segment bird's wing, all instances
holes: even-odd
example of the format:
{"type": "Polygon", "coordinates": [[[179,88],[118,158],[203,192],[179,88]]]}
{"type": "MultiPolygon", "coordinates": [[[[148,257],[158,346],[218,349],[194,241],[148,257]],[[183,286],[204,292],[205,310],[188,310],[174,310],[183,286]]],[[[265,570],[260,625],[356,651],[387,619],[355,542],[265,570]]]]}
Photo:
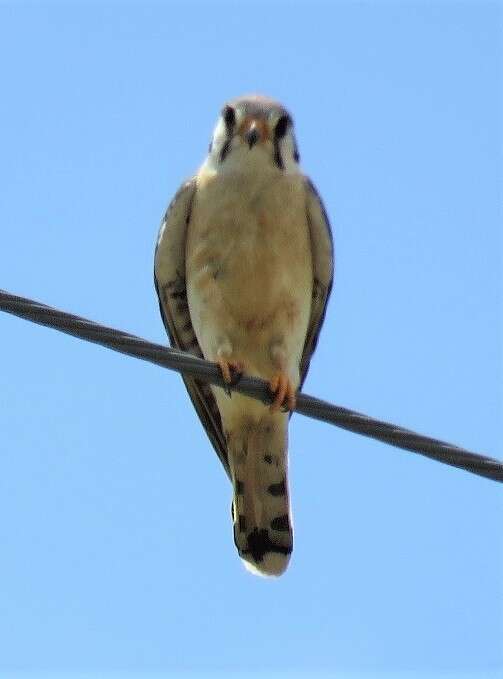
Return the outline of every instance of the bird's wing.
{"type": "MultiPolygon", "coordinates": [[[[191,210],[196,188],[196,177],[182,185],[168,207],[161,225],[155,254],[154,269],[154,278],[161,314],[172,346],[200,357],[204,357],[192,326],[187,297],[185,275],[185,252],[187,229],[191,215],[191,210]]],[[[219,410],[209,385],[196,379],[183,377],[184,382],[195,409],[228,475],[230,475],[229,466],[219,410]]]]}
{"type": "Polygon", "coordinates": [[[325,315],[328,299],[332,288],[334,269],[333,242],[329,220],[321,199],[313,183],[306,176],[305,180],[307,217],[310,231],[311,250],[313,261],[313,286],[310,319],[300,365],[300,389],[307,374],[311,358],[316,346],[325,315]]]}

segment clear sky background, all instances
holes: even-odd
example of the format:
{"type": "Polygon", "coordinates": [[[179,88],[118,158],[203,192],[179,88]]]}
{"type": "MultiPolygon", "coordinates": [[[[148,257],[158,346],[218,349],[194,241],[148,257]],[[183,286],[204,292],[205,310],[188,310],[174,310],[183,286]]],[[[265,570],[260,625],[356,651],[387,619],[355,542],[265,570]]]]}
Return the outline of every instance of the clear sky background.
{"type": "MultiPolygon", "coordinates": [[[[220,106],[228,98],[255,90],[281,99],[294,114],[304,169],[320,189],[333,225],[337,261],[336,284],[305,392],[496,457],[503,457],[501,166],[502,135],[501,74],[502,6],[492,2],[355,3],[59,4],[0,4],[0,287],[160,342],[166,342],[153,285],[153,250],[161,216],[172,195],[203,159],[220,106]]],[[[230,520],[231,488],[176,374],[0,313],[0,678],[8,679],[30,669],[36,677],[88,672],[101,676],[157,675],[238,676],[343,677],[500,677],[503,670],[503,611],[502,488],[498,484],[297,415],[291,421],[291,479],[296,538],[290,570],[278,581],[249,576],[236,556],[230,520]]]]}

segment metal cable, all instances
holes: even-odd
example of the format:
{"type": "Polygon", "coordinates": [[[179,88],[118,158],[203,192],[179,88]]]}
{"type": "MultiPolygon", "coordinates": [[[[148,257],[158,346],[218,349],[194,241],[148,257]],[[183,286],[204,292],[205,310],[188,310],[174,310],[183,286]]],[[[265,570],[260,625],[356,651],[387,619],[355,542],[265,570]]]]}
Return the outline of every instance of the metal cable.
{"type": "MultiPolygon", "coordinates": [[[[119,330],[103,326],[78,316],[63,312],[29,299],[0,290],[0,310],[114,350],[225,388],[218,366],[184,352],[153,343],[119,330]]],[[[296,412],[387,443],[393,446],[421,454],[435,460],[493,480],[503,482],[503,463],[495,459],[480,455],[442,441],[423,436],[389,423],[373,419],[363,414],[299,393],[297,397],[296,412]]],[[[266,382],[260,379],[243,376],[230,388],[267,404],[272,402],[272,397],[266,382]]]]}

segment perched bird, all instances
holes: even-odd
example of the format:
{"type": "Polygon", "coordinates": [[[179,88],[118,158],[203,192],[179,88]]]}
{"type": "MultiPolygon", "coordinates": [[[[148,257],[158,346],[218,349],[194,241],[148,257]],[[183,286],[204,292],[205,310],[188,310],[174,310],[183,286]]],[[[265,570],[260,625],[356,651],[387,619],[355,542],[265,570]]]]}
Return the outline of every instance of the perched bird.
{"type": "Polygon", "coordinates": [[[293,544],[293,537],[287,473],[288,411],[295,408],[295,395],[305,378],[322,324],[333,277],[333,247],[328,217],[314,186],[301,171],[292,118],[282,104],[260,95],[240,97],[225,104],[215,128],[206,159],[194,177],[182,185],[170,204],[162,222],[155,255],[155,282],[163,320],[173,346],[219,364],[224,380],[229,383],[241,372],[267,380],[274,398],[271,406],[194,379],[184,378],[184,382],[199,417],[233,485],[232,515],[235,545],[247,568],[260,575],[280,575],[287,568],[293,544]]]}

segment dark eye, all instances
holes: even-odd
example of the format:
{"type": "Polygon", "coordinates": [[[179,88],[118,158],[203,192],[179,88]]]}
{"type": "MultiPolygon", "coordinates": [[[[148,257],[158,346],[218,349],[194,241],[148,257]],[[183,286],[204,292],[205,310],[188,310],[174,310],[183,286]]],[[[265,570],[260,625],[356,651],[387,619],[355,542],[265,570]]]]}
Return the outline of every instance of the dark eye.
{"type": "Polygon", "coordinates": [[[282,115],[279,119],[275,127],[275,135],[277,139],[284,137],[290,124],[291,124],[291,118],[287,115],[282,115]]]}
{"type": "Polygon", "coordinates": [[[228,129],[234,127],[236,119],[235,115],[235,111],[232,107],[228,105],[224,107],[222,114],[225,124],[228,129]]]}

